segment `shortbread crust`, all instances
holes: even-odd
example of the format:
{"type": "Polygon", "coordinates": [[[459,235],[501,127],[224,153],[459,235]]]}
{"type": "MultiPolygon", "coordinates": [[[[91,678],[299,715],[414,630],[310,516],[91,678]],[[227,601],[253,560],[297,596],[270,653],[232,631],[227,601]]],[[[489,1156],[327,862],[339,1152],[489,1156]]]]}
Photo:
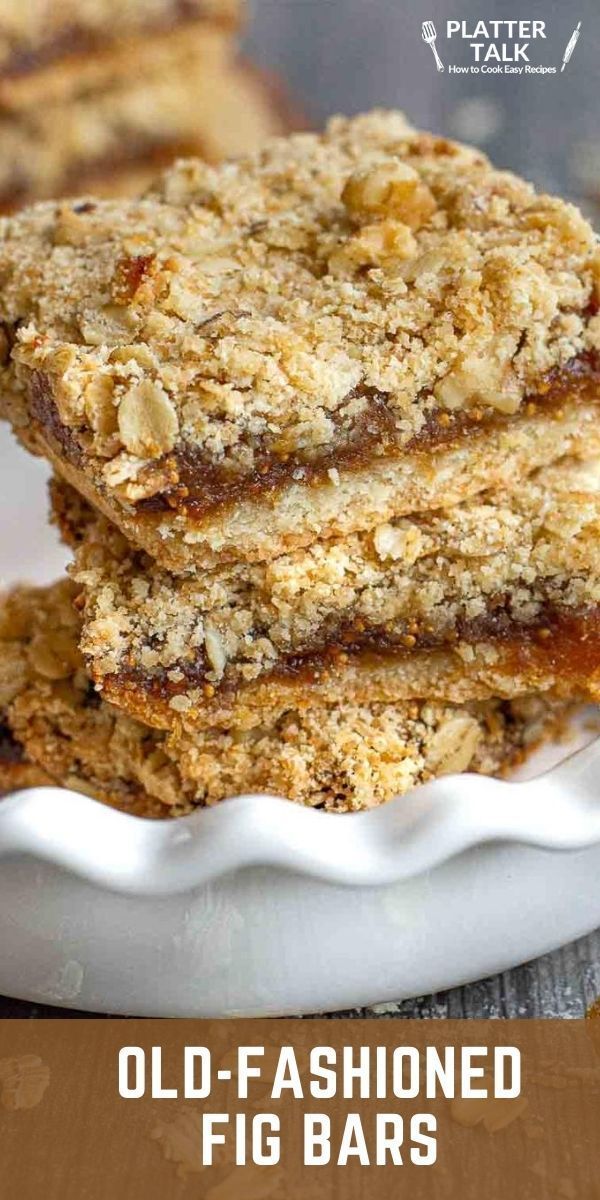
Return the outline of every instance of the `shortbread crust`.
{"type": "MultiPolygon", "coordinates": [[[[6,329],[5,406],[24,442],[43,453],[133,540],[175,571],[228,558],[267,559],[320,537],[347,533],[420,508],[447,506],[526,467],[525,443],[577,419],[590,426],[598,396],[600,329],[598,310],[599,251],[593,231],[577,210],[492,167],[479,152],[413,130],[398,113],[332,120],[326,133],[276,140],[255,156],[216,168],[193,160],[176,166],[144,201],[37,208],[3,224],[0,252],[1,313],[6,329]]],[[[531,467],[550,461],[539,447],[531,467]]]]}

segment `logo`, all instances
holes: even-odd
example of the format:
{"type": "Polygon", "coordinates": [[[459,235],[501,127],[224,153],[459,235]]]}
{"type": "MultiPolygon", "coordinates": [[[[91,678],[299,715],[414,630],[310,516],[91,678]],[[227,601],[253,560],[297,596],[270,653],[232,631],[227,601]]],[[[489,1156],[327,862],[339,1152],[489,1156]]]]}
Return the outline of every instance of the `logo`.
{"type": "MultiPolygon", "coordinates": [[[[578,22],[564,50],[560,66],[537,62],[538,52],[546,48],[547,22],[540,20],[479,20],[472,23],[466,20],[447,20],[445,24],[445,38],[448,45],[447,55],[451,55],[453,38],[456,47],[456,39],[467,44],[471,61],[465,65],[452,63],[448,67],[449,74],[490,74],[551,75],[564,71],[571,59],[580,36],[581,21],[578,22]]],[[[438,72],[445,72],[445,64],[437,46],[438,35],[433,21],[425,20],[422,24],[422,39],[430,47],[438,72]]],[[[441,52],[446,58],[446,49],[441,52]]]]}
{"type": "Polygon", "coordinates": [[[429,44],[434,55],[438,71],[443,72],[445,67],[440,58],[436,48],[436,38],[437,36],[434,24],[430,21],[424,21],[422,27],[422,36],[424,41],[429,44]]]}
{"type": "Polygon", "coordinates": [[[561,72],[564,71],[566,66],[570,60],[580,35],[581,21],[579,21],[565,49],[565,50],[561,67],[561,72]]]}

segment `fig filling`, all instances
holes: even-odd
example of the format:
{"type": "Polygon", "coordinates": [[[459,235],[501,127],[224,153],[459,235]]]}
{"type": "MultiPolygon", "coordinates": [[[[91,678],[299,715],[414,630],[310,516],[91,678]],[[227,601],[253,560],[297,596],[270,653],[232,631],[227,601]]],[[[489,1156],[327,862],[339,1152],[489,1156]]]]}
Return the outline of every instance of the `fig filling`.
{"type": "MultiPolygon", "coordinates": [[[[567,680],[589,679],[600,667],[600,607],[583,611],[560,611],[548,606],[533,624],[525,625],[513,620],[505,610],[499,609],[473,621],[459,622],[446,637],[434,635],[425,631],[415,634],[376,629],[359,633],[351,626],[339,631],[337,639],[319,648],[285,656],[272,668],[261,675],[260,682],[293,682],[310,685],[340,670],[353,658],[360,658],[361,665],[372,665],[377,661],[395,662],[413,652],[446,649],[460,642],[475,645],[482,642],[498,644],[502,649],[502,661],[498,668],[510,675],[537,671],[554,673],[567,680]]],[[[151,700],[165,702],[196,687],[203,689],[208,700],[216,694],[230,695],[245,685],[238,677],[226,672],[220,684],[213,686],[207,678],[210,667],[203,653],[192,661],[177,663],[178,677],[174,682],[165,668],[152,675],[137,667],[128,667],[101,679],[106,697],[117,696],[119,692],[142,692],[151,700]]]]}
{"type": "MultiPolygon", "coordinates": [[[[563,367],[553,370],[540,383],[536,392],[526,397],[520,410],[513,416],[491,411],[470,410],[451,413],[446,410],[433,410],[419,433],[406,443],[401,441],[387,395],[372,389],[356,389],[346,400],[358,394],[367,396],[369,404],[350,431],[345,431],[342,440],[318,456],[307,457],[299,454],[277,457],[265,446],[255,446],[255,466],[251,472],[237,473],[227,464],[214,465],[194,446],[183,446],[153,466],[164,465],[176,482],[155,496],[139,501],[136,506],[136,513],[150,517],[170,512],[181,512],[197,521],[218,510],[226,510],[242,500],[257,499],[297,484],[316,486],[327,483],[332,468],[358,471],[373,464],[374,460],[389,460],[401,455],[430,454],[440,447],[448,447],[541,412],[554,413],[560,419],[562,406],[567,402],[600,402],[600,355],[587,353],[574,358],[563,367]]],[[[76,430],[64,426],[60,420],[48,377],[35,371],[30,387],[30,413],[51,443],[57,445],[71,465],[80,466],[83,455],[76,430]]]]}
{"type": "Polygon", "coordinates": [[[9,727],[3,723],[0,723],[0,766],[8,766],[19,765],[25,761],[25,757],[23,747],[15,739],[9,727]]]}

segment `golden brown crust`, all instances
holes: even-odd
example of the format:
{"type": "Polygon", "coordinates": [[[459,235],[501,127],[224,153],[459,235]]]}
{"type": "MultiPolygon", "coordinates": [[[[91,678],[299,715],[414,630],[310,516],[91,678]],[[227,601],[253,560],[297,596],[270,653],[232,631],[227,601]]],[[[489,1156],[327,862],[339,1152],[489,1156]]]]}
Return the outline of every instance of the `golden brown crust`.
{"type": "Polygon", "coordinates": [[[52,490],[55,516],[76,552],[73,578],[81,585],[82,647],[89,672],[112,701],[158,725],[184,719],[208,725],[239,710],[253,709],[259,723],[263,705],[284,707],[295,691],[317,700],[323,687],[349,697],[348,679],[360,688],[360,701],[383,698],[375,690],[386,662],[388,685],[401,690],[384,698],[405,698],[407,682],[431,685],[426,657],[441,648],[447,665],[432,692],[416,690],[413,696],[441,695],[458,668],[466,696],[470,683],[475,697],[505,674],[498,695],[514,695],[532,690],[532,676],[544,689],[561,686],[576,692],[596,691],[600,657],[600,462],[566,459],[523,480],[517,490],[495,490],[450,509],[384,522],[371,531],[320,542],[262,565],[231,564],[200,575],[175,577],[129,546],[121,534],[81,500],[77,492],[55,481],[52,490]],[[576,656],[577,638],[586,638],[585,655],[576,656]],[[557,649],[563,645],[561,676],[557,649]]]}
{"type": "Polygon", "coordinates": [[[6,394],[4,400],[20,440],[32,453],[44,455],[62,477],[116,524],[133,544],[144,549],[165,568],[177,574],[208,569],[227,561],[263,561],[310,544],[322,529],[329,536],[342,536],[412,512],[449,507],[494,485],[504,487],[534,469],[568,455],[584,457],[600,454],[600,427],[596,402],[565,401],[559,411],[538,411],[471,435],[467,442],[437,448],[435,454],[409,454],[394,463],[383,462],[353,473],[340,472],[321,486],[308,489],[296,484],[281,495],[241,501],[235,508],[184,530],[180,516],[128,511],[97,490],[83,468],[70,462],[51,434],[52,420],[45,424],[43,433],[30,413],[26,422],[19,404],[14,406],[6,394]]]}
{"type": "Polygon", "coordinates": [[[426,699],[436,703],[460,704],[491,699],[511,700],[533,693],[566,700],[600,702],[600,613],[595,611],[562,623],[553,618],[527,636],[518,630],[514,635],[437,649],[361,653],[344,661],[341,656],[304,664],[295,671],[276,676],[266,676],[235,691],[218,691],[211,697],[203,688],[196,699],[189,691],[179,711],[168,689],[149,691],[139,679],[108,675],[99,686],[104,699],[149,725],[161,729],[185,727],[193,732],[207,727],[251,729],[267,720],[275,723],[281,714],[291,708],[303,713],[321,705],[337,704],[341,695],[353,705],[398,704],[426,699]]]}
{"type": "MultiPolygon", "coordinates": [[[[173,539],[180,561],[234,550],[252,559],[281,551],[264,544],[264,490],[283,542],[335,531],[361,461],[367,474],[393,469],[441,438],[469,449],[471,428],[525,416],[528,404],[557,387],[561,401],[583,404],[595,400],[600,323],[597,313],[598,248],[591,229],[576,210],[491,167],[483,155],[412,130],[398,114],[375,113],[350,120],[334,119],[326,133],[275,141],[260,155],[215,169],[193,161],[174,168],[145,200],[117,206],[100,203],[87,210],[39,208],[6,225],[0,255],[3,318],[11,328],[20,320],[5,384],[14,390],[10,409],[15,425],[34,424],[33,436],[79,477],[136,541],[152,540],[154,554],[173,539]],[[300,495],[295,524],[281,515],[291,495],[300,495]],[[218,514],[206,519],[206,496],[212,496],[218,514]],[[324,504],[325,490],[342,491],[324,504]]],[[[357,504],[357,527],[375,523],[367,505],[357,504]]],[[[400,490],[391,484],[387,504],[399,503],[400,490]]]]}
{"type": "Polygon", "coordinates": [[[245,732],[207,730],[195,736],[154,732],[95,697],[80,667],[76,646],[77,625],[72,589],[66,582],[47,589],[18,589],[6,598],[0,610],[0,638],[5,666],[0,700],[13,738],[35,764],[55,781],[144,816],[178,815],[242,791],[267,791],[282,794],[299,803],[340,812],[372,807],[438,775],[469,769],[487,773],[502,771],[555,728],[564,708],[533,698],[511,706],[499,702],[461,707],[428,703],[366,706],[339,703],[301,713],[289,710],[273,723],[245,732]]]}

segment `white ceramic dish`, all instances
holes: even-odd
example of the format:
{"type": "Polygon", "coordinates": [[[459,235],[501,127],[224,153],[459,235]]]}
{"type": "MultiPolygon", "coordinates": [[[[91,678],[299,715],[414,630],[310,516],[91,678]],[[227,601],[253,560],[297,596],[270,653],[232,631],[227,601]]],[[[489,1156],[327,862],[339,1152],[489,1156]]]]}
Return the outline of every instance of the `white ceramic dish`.
{"type": "Polygon", "coordinates": [[[77,793],[48,786],[13,794],[0,804],[0,861],[25,855],[50,863],[101,887],[134,897],[161,898],[192,892],[218,879],[255,866],[286,870],[333,885],[381,887],[428,873],[471,848],[501,841],[528,844],[547,850],[583,849],[600,842],[600,804],[596,785],[600,764],[600,744],[596,741],[551,770],[519,782],[505,782],[469,774],[442,778],[372,811],[343,817],[307,809],[270,795],[244,795],[224,801],[218,806],[175,820],[145,820],[118,812],[77,793]]]}
{"type": "MultiPolygon", "coordinates": [[[[178,823],[156,825],[115,813],[83,798],[37,796],[3,802],[0,814],[0,992],[97,1011],[171,1015],[306,1012],[347,1007],[436,990],[505,968],[567,941],[600,923],[600,806],[551,778],[525,806],[518,784],[483,801],[483,780],[445,781],[376,812],[350,818],[326,817],[266,797],[243,797],[178,823]]],[[[3,583],[19,578],[49,580],[62,569],[65,557],[46,528],[44,468],[16,450],[6,429],[0,430],[0,470],[6,488],[1,569],[3,583]]],[[[574,747],[557,747],[529,766],[530,775],[550,765],[574,747]]]]}

